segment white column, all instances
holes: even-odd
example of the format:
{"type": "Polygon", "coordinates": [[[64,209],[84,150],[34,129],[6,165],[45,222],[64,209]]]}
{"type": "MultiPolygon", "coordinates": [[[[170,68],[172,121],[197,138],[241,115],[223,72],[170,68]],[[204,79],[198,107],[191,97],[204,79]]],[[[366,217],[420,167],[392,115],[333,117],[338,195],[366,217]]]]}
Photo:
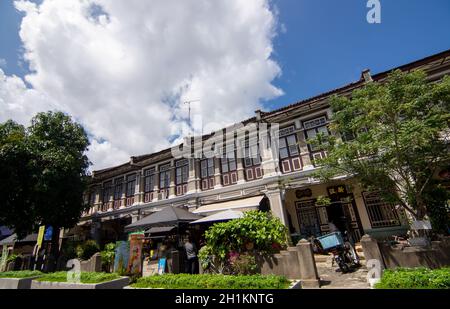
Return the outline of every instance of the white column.
{"type": "Polygon", "coordinates": [[[282,191],[281,189],[276,187],[271,187],[273,188],[269,188],[265,194],[268,198],[270,202],[270,208],[274,216],[278,217],[283,224],[288,227],[288,222],[286,212],[283,201],[282,196],[282,191]]]}

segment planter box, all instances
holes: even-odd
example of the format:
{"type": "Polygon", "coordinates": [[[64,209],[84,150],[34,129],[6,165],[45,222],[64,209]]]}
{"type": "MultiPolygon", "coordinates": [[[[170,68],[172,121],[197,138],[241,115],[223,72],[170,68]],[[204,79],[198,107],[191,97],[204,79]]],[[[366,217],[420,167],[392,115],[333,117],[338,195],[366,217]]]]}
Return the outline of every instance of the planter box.
{"type": "Polygon", "coordinates": [[[129,284],[129,277],[122,277],[114,280],[98,283],[79,283],[59,282],[39,281],[33,280],[31,284],[31,289],[122,289],[129,284]]]}
{"type": "Polygon", "coordinates": [[[37,278],[40,276],[33,276],[35,277],[21,278],[0,278],[0,289],[30,289],[32,281],[32,280],[37,278]]]}

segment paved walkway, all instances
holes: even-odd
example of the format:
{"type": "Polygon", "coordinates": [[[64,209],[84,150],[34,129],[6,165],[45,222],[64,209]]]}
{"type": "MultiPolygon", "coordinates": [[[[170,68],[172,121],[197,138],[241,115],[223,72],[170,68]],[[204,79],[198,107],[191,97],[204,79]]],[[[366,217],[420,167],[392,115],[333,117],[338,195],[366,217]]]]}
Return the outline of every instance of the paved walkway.
{"type": "Polygon", "coordinates": [[[326,265],[321,265],[317,267],[317,268],[321,282],[321,288],[328,289],[338,288],[347,289],[366,289],[371,288],[367,282],[367,270],[364,265],[360,267],[355,269],[351,272],[344,274],[339,271],[335,271],[339,268],[338,267],[326,265]]]}

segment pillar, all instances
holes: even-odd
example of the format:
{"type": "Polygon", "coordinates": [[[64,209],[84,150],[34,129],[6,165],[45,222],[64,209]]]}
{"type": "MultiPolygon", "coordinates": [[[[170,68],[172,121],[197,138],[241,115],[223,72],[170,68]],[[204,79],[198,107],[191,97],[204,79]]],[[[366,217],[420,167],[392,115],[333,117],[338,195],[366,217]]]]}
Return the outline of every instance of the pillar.
{"type": "Polygon", "coordinates": [[[197,179],[196,175],[198,175],[197,173],[197,169],[198,161],[193,158],[189,158],[189,174],[187,188],[187,194],[191,193],[195,193],[197,190],[197,185],[196,183],[197,179]]]}
{"type": "Polygon", "coordinates": [[[175,183],[176,174],[175,161],[173,160],[171,161],[170,174],[170,179],[169,194],[169,198],[172,198],[176,196],[175,191],[176,186],[175,183]]]}
{"type": "Polygon", "coordinates": [[[289,247],[288,249],[280,252],[283,258],[284,268],[284,275],[289,279],[299,279],[301,278],[299,261],[298,257],[297,248],[293,247],[289,247]]]}
{"type": "Polygon", "coordinates": [[[97,221],[98,220],[93,220],[92,222],[91,231],[90,231],[92,239],[96,241],[96,243],[100,245],[101,243],[101,222],[97,221]]]}
{"type": "Polygon", "coordinates": [[[286,212],[282,199],[281,194],[282,192],[280,188],[276,187],[274,188],[268,189],[268,190],[265,194],[268,198],[270,202],[270,208],[274,216],[278,217],[282,223],[286,226],[288,226],[288,222],[286,214],[286,212]]]}
{"type": "Polygon", "coordinates": [[[240,184],[245,183],[246,180],[245,179],[244,167],[242,155],[239,155],[238,153],[236,160],[237,166],[237,170],[238,182],[236,183],[240,184]]]}
{"type": "Polygon", "coordinates": [[[382,271],[385,267],[384,262],[377,240],[373,238],[370,235],[366,234],[361,238],[360,242],[364,253],[365,260],[367,261],[367,262],[371,260],[376,260],[378,261],[382,271]]]}
{"type": "Polygon", "coordinates": [[[279,145],[278,140],[276,143],[273,139],[270,141],[266,134],[261,134],[259,141],[259,149],[261,156],[261,168],[263,172],[263,178],[265,178],[278,175],[279,158],[278,153],[279,152],[278,145],[279,145]]]}
{"type": "Polygon", "coordinates": [[[299,131],[301,132],[297,132],[297,137],[300,155],[302,163],[302,168],[303,170],[307,170],[314,169],[309,150],[308,144],[307,144],[304,131],[299,131]]]}
{"type": "Polygon", "coordinates": [[[221,174],[220,170],[221,166],[221,162],[220,158],[216,157],[214,157],[214,169],[215,171],[214,176],[215,184],[214,189],[217,189],[222,187],[221,180],[221,174]]]}
{"type": "Polygon", "coordinates": [[[153,202],[158,201],[159,183],[160,178],[159,175],[159,166],[155,166],[155,174],[153,175],[154,179],[153,186],[153,202]]]}
{"type": "Polygon", "coordinates": [[[144,182],[144,178],[142,172],[138,171],[136,177],[136,182],[134,199],[135,199],[134,203],[136,204],[143,203],[144,199],[144,186],[145,186],[144,182]]]}
{"type": "Polygon", "coordinates": [[[300,267],[300,271],[302,286],[302,288],[316,288],[320,287],[320,282],[315,261],[312,247],[311,243],[304,239],[301,239],[296,246],[298,257],[298,262],[300,267]]]}

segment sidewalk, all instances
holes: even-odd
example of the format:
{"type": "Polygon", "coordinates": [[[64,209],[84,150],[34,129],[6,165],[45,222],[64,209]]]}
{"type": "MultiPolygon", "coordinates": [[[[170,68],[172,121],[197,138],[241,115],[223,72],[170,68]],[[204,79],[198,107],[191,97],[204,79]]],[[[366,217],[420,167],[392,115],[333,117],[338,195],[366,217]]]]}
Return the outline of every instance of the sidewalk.
{"type": "Polygon", "coordinates": [[[343,274],[340,272],[336,272],[337,267],[321,266],[317,268],[321,282],[321,288],[326,289],[369,289],[370,287],[368,283],[366,278],[367,274],[367,270],[365,266],[362,266],[350,273],[343,274]]]}

